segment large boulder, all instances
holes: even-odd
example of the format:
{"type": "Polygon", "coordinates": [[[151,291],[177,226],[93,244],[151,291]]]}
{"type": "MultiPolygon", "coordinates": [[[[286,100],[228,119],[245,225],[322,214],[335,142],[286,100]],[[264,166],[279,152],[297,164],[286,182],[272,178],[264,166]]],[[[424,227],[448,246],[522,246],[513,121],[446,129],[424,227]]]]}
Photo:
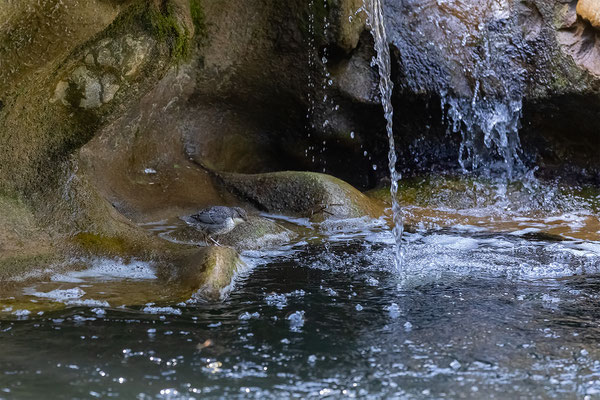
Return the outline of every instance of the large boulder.
{"type": "Polygon", "coordinates": [[[347,183],[330,175],[308,172],[285,171],[272,173],[258,174],[247,174],[215,173],[220,181],[233,193],[262,210],[273,213],[279,213],[310,218],[315,220],[353,218],[367,217],[378,218],[384,213],[381,205],[375,202],[347,183]]]}

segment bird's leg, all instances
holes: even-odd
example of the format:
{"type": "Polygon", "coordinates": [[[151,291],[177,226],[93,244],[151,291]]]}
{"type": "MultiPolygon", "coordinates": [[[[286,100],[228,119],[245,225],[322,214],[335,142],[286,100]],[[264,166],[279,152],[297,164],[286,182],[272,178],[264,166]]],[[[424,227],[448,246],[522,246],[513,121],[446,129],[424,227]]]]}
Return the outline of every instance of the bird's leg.
{"type": "Polygon", "coordinates": [[[209,236],[208,236],[211,241],[217,246],[221,246],[218,241],[213,238],[209,236]]]}

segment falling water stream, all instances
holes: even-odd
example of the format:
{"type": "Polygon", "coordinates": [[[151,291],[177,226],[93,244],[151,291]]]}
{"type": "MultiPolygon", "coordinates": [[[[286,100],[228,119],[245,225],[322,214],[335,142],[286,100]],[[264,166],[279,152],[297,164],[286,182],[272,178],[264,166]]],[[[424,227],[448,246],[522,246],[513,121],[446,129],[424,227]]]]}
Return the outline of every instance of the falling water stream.
{"type": "Polygon", "coordinates": [[[394,259],[395,269],[402,279],[406,278],[404,270],[402,266],[403,252],[402,242],[403,226],[402,210],[397,199],[398,187],[398,183],[401,178],[401,174],[396,169],[397,157],[393,132],[393,118],[394,112],[392,104],[392,99],[393,83],[391,80],[391,60],[385,25],[384,18],[384,11],[381,0],[366,0],[364,9],[367,15],[367,24],[371,29],[371,33],[374,39],[377,56],[376,63],[378,67],[380,80],[379,86],[384,114],[386,121],[386,128],[389,144],[389,151],[388,155],[391,184],[390,190],[391,194],[393,221],[393,233],[395,241],[395,257],[394,259]]]}

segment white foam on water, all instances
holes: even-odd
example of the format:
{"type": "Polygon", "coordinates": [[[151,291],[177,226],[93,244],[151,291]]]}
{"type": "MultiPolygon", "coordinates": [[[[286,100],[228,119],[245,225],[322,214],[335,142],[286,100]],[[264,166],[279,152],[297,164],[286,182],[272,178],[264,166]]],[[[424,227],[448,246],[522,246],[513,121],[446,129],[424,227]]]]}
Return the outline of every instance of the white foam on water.
{"type": "Polygon", "coordinates": [[[27,317],[28,316],[32,313],[28,310],[22,309],[24,310],[17,310],[12,313],[14,315],[19,318],[27,317]]]}
{"type": "Polygon", "coordinates": [[[283,294],[271,293],[265,297],[265,301],[269,306],[273,306],[280,310],[286,307],[287,305],[287,298],[285,294],[283,294]]]}
{"type": "Polygon", "coordinates": [[[66,302],[66,304],[75,306],[92,307],[110,307],[110,305],[107,301],[90,299],[80,299],[76,300],[70,300],[66,302]]]}
{"type": "Polygon", "coordinates": [[[541,232],[541,229],[532,227],[528,227],[530,228],[527,228],[515,231],[508,233],[511,235],[517,236],[521,236],[527,234],[533,233],[537,233],[541,232]]]}
{"type": "Polygon", "coordinates": [[[85,294],[85,291],[78,287],[67,289],[56,289],[49,292],[42,292],[38,291],[33,288],[27,288],[22,291],[25,295],[48,299],[61,302],[66,302],[70,300],[82,298],[85,294]]]}
{"type": "Polygon", "coordinates": [[[146,306],[146,307],[142,309],[142,312],[150,314],[161,314],[178,315],[182,315],[182,311],[179,309],[171,307],[146,306]]]}
{"type": "Polygon", "coordinates": [[[106,259],[99,259],[91,262],[91,268],[80,271],[74,271],[52,275],[51,280],[57,282],[79,283],[88,280],[102,281],[123,280],[152,280],[157,279],[154,269],[147,263],[139,261],[135,261],[131,263],[127,264],[119,261],[106,259]]]}
{"type": "Polygon", "coordinates": [[[470,250],[475,249],[479,247],[479,240],[471,238],[467,238],[459,236],[449,235],[440,235],[436,234],[434,235],[428,236],[423,240],[427,243],[444,246],[459,250],[470,250]]]}
{"type": "Polygon", "coordinates": [[[600,243],[598,242],[584,242],[582,243],[578,243],[573,245],[572,247],[586,251],[594,254],[600,256],[600,243]]]}

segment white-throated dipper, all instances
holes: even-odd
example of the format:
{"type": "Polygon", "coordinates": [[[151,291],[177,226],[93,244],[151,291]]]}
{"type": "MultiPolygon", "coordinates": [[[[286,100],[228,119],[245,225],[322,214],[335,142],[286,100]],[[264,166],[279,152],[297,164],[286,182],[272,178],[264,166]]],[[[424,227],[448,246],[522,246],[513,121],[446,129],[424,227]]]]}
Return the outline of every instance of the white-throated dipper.
{"type": "Polygon", "coordinates": [[[247,221],[247,214],[245,210],[239,207],[214,206],[202,210],[196,214],[190,216],[188,221],[199,230],[203,232],[207,239],[211,239],[216,245],[220,244],[211,236],[219,236],[230,232],[239,224],[247,221]]]}

